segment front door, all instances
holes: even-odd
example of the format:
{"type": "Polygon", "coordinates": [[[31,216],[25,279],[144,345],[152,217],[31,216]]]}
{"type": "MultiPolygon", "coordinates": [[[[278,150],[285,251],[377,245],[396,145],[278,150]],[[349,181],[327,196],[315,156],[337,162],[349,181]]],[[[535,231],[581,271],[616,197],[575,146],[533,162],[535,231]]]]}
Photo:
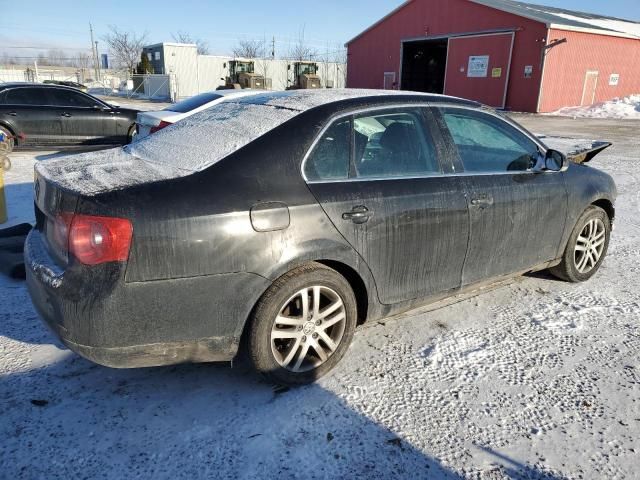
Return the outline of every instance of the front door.
{"type": "Polygon", "coordinates": [[[52,89],[50,94],[53,98],[62,124],[62,141],[67,144],[84,145],[112,143],[108,140],[116,135],[114,122],[109,122],[109,113],[102,110],[103,106],[87,95],[68,89],[52,89]]]}
{"type": "Polygon", "coordinates": [[[310,188],[335,226],[369,266],[376,282],[380,301],[385,304],[392,304],[459,288],[469,233],[469,215],[461,178],[445,175],[429,129],[425,125],[425,111],[420,108],[396,108],[377,111],[338,120],[324,133],[305,165],[305,172],[310,188]]]}
{"type": "Polygon", "coordinates": [[[469,248],[463,272],[462,285],[468,285],[483,280],[528,269],[555,259],[559,249],[567,215],[567,195],[562,172],[535,173],[533,169],[540,155],[538,145],[515,126],[498,116],[476,110],[457,108],[444,108],[439,111],[443,116],[450,135],[458,150],[469,200],[471,230],[469,248]]]}

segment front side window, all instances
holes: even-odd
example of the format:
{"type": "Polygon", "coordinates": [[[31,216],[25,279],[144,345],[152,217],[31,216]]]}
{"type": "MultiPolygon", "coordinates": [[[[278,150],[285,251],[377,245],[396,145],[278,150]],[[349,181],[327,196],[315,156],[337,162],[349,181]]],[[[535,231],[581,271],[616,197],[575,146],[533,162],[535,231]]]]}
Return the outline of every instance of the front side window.
{"type": "Polygon", "coordinates": [[[351,119],[342,119],[331,125],[326,131],[320,139],[305,164],[305,176],[310,181],[321,181],[344,180],[348,178],[349,174],[351,143],[351,119]]]}
{"type": "Polygon", "coordinates": [[[358,178],[381,178],[434,175],[440,173],[440,168],[432,141],[423,125],[422,116],[419,109],[413,110],[395,110],[357,116],[354,119],[354,167],[358,178]]]}
{"type": "Polygon", "coordinates": [[[457,148],[466,172],[486,173],[514,171],[526,171],[535,166],[539,154],[537,145],[525,135],[509,124],[493,115],[473,110],[450,108],[441,110],[450,133],[457,148]]]}
{"type": "Polygon", "coordinates": [[[99,105],[89,97],[72,91],[59,89],[52,89],[49,94],[51,100],[50,104],[57,106],[89,108],[99,105]]]}

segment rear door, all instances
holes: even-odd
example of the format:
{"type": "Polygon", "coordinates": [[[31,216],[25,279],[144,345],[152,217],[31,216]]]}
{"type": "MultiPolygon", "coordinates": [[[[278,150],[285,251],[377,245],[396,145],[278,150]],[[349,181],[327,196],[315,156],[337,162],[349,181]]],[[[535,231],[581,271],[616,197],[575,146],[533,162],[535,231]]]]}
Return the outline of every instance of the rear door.
{"type": "Polygon", "coordinates": [[[106,107],[91,97],[80,92],[69,89],[57,88],[51,88],[50,94],[61,122],[62,139],[64,143],[77,145],[88,144],[115,143],[116,131],[116,125],[114,121],[110,121],[110,112],[102,110],[106,107]]]}
{"type": "Polygon", "coordinates": [[[51,100],[47,93],[48,88],[30,87],[19,87],[9,89],[4,92],[4,100],[0,107],[0,116],[10,125],[17,135],[21,135],[24,139],[20,144],[29,145],[41,145],[54,144],[58,142],[61,134],[61,123],[55,108],[51,104],[51,100]]]}
{"type": "Polygon", "coordinates": [[[459,288],[469,233],[469,216],[461,178],[445,175],[451,168],[441,159],[425,109],[417,107],[380,109],[335,120],[321,136],[305,163],[304,172],[310,188],[335,226],[365,261],[375,278],[380,301],[385,304],[392,304],[459,288]]]}
{"type": "Polygon", "coordinates": [[[539,146],[527,135],[515,126],[495,114],[480,110],[455,107],[443,107],[433,114],[441,115],[448,130],[444,135],[450,135],[459,153],[459,175],[464,178],[470,205],[470,236],[469,249],[463,272],[463,286],[490,278],[522,271],[555,259],[559,250],[567,213],[567,193],[562,172],[535,173],[532,169],[538,160],[539,146]]]}
{"type": "Polygon", "coordinates": [[[452,38],[449,42],[445,87],[445,94],[476,100],[484,104],[499,108],[505,107],[514,36],[513,32],[452,38]]]}

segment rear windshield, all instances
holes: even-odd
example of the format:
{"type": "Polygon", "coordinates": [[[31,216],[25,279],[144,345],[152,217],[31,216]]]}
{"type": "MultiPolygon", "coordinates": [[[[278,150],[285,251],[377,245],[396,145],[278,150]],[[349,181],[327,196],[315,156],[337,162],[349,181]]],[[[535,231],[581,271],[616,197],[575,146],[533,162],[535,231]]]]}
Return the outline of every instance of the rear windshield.
{"type": "Polygon", "coordinates": [[[257,105],[238,102],[222,102],[128,146],[124,147],[125,151],[134,156],[150,162],[193,172],[202,170],[214,164],[228,155],[247,145],[256,139],[301,113],[300,111],[266,105],[257,105]]]}
{"type": "Polygon", "coordinates": [[[217,94],[213,93],[204,93],[199,95],[186,99],[171,106],[166,108],[165,110],[180,113],[187,113],[208,103],[218,99],[222,98],[222,95],[217,94]]]}

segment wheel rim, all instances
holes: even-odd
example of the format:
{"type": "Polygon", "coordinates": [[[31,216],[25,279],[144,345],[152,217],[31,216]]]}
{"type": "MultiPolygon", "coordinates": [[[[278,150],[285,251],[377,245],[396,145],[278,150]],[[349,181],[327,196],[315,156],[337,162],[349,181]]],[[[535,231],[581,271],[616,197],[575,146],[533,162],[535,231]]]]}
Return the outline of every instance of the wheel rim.
{"type": "Polygon", "coordinates": [[[606,239],[606,231],[604,223],[601,219],[592,219],[587,222],[577,239],[574,254],[574,260],[576,269],[583,274],[587,273],[594,269],[600,260],[604,250],[606,239]]]}
{"type": "Polygon", "coordinates": [[[327,287],[315,285],[301,290],[288,299],[280,310],[272,326],[270,342],[273,355],[279,365],[292,372],[299,373],[310,371],[324,364],[337,350],[343,338],[346,327],[346,311],[343,300],[335,291],[327,287]]]}

